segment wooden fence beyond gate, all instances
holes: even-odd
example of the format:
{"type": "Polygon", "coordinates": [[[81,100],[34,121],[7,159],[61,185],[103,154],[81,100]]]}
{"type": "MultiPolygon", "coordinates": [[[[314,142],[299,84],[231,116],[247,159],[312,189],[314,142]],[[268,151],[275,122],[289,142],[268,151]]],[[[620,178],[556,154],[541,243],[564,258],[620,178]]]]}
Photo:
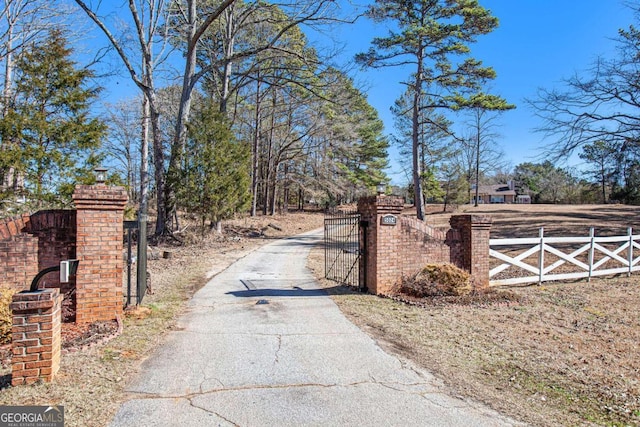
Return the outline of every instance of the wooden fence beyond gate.
{"type": "Polygon", "coordinates": [[[632,228],[628,229],[627,235],[619,236],[595,236],[593,227],[588,237],[545,237],[542,227],[537,238],[490,239],[490,257],[503,262],[490,270],[490,286],[509,285],[586,278],[597,276],[630,273],[640,270],[640,235],[634,235],[632,228]]]}

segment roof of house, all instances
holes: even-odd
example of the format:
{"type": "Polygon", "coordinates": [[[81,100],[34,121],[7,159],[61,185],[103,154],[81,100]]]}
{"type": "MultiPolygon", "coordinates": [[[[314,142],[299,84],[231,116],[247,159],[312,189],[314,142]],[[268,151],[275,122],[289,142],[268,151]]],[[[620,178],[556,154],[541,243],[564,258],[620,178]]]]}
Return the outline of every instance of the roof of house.
{"type": "MultiPolygon", "coordinates": [[[[508,185],[504,184],[496,184],[492,185],[480,185],[478,188],[478,193],[481,195],[490,195],[488,196],[497,195],[511,195],[516,196],[516,191],[511,189],[508,185]]],[[[475,189],[472,189],[471,192],[475,194],[475,189]]]]}

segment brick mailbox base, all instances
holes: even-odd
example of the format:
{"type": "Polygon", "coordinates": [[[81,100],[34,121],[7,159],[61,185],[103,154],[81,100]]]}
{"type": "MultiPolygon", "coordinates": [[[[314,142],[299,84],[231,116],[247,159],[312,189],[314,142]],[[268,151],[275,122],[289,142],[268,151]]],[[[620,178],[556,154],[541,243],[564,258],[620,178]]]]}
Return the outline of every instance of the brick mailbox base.
{"type": "Polygon", "coordinates": [[[61,350],[61,308],[62,298],[57,287],[34,292],[27,291],[15,294],[11,306],[13,314],[12,341],[12,386],[35,383],[40,380],[50,382],[59,369],[61,350]]]}

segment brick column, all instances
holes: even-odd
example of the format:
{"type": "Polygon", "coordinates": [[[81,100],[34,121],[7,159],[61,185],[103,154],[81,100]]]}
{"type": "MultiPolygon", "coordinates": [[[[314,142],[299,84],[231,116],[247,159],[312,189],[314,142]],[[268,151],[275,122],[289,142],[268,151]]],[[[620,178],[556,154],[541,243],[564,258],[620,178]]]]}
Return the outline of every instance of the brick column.
{"type": "Polygon", "coordinates": [[[123,301],[122,297],[123,243],[123,214],[127,199],[126,190],[121,187],[111,187],[101,184],[90,186],[77,186],[73,198],[77,211],[77,238],[76,255],[80,262],[76,276],[76,323],[84,323],[116,319],[122,312],[123,301]]]}
{"type": "Polygon", "coordinates": [[[10,305],[13,315],[12,340],[12,386],[31,384],[40,380],[51,382],[60,365],[61,343],[61,312],[62,296],[57,288],[53,288],[34,292],[23,292],[14,294],[13,301],[10,305]]]}
{"type": "Polygon", "coordinates": [[[468,272],[472,275],[473,286],[477,288],[483,288],[489,286],[489,244],[491,224],[491,217],[475,215],[457,215],[451,217],[450,222],[451,227],[459,231],[462,243],[461,259],[454,263],[468,272]]]}
{"type": "Polygon", "coordinates": [[[402,255],[399,250],[401,228],[398,216],[401,214],[404,204],[402,198],[385,196],[373,196],[360,199],[358,203],[358,211],[361,215],[361,219],[367,225],[363,229],[363,235],[361,239],[361,246],[366,243],[366,247],[361,248],[363,256],[360,275],[362,281],[364,277],[367,288],[372,294],[388,294],[399,277],[399,259],[402,255]],[[394,216],[396,221],[395,225],[383,225],[382,221],[384,216],[394,216]]]}

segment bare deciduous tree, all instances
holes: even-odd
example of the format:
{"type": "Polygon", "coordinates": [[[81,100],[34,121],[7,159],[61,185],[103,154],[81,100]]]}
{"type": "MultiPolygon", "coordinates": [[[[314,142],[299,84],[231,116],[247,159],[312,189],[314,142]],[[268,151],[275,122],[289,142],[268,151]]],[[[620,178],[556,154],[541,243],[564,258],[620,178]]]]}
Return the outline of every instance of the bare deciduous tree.
{"type": "MultiPolygon", "coordinates": [[[[638,70],[640,66],[640,31],[632,25],[619,31],[617,56],[609,59],[601,57],[587,70],[564,80],[564,89],[539,89],[536,98],[527,101],[543,122],[537,130],[552,141],[547,147],[547,152],[557,158],[562,158],[571,154],[576,148],[602,140],[634,141],[636,145],[640,139],[640,87],[638,83],[638,70]]],[[[640,18],[640,5],[627,3],[634,13],[636,21],[640,18]]]]}

